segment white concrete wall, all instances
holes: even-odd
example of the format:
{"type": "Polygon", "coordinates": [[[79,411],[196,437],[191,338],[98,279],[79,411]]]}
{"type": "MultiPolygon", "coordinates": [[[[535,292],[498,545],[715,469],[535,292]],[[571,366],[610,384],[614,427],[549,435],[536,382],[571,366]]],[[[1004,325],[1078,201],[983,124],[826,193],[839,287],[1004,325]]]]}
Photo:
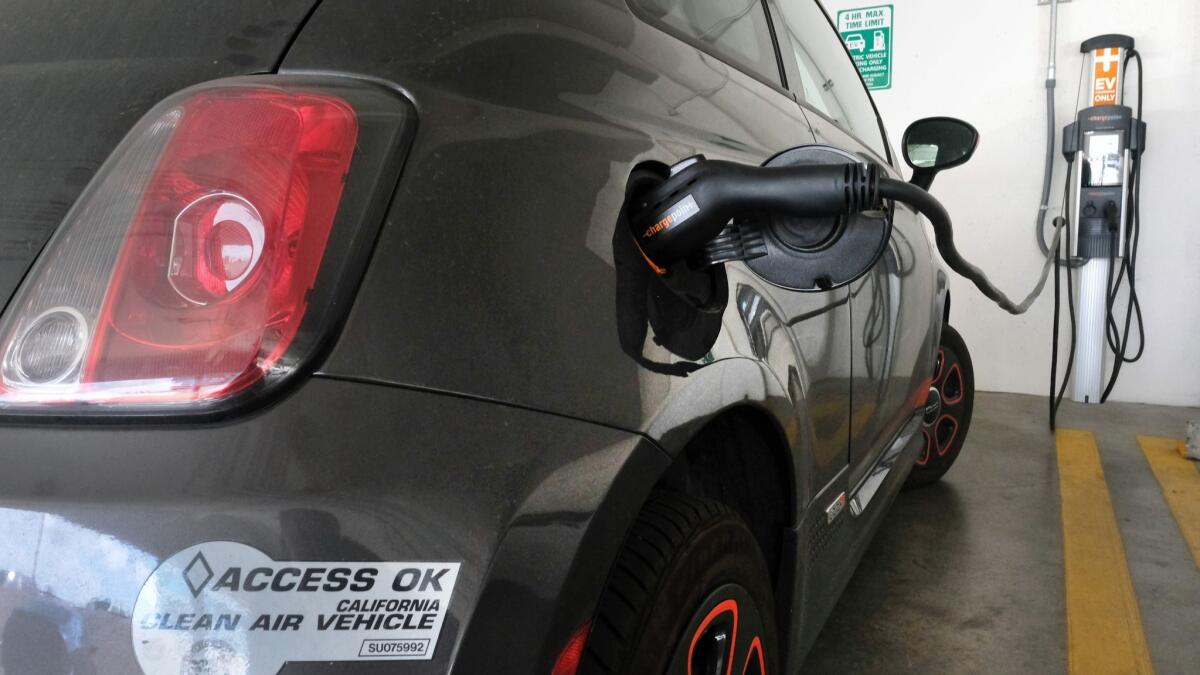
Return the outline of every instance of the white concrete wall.
{"type": "MultiPolygon", "coordinates": [[[[938,176],[933,189],[956,220],[956,240],[965,257],[981,266],[1009,296],[1025,296],[1043,262],[1034,239],[1034,221],[1041,188],[1045,119],[1045,85],[1050,9],[1031,0],[891,0],[895,11],[893,88],[872,92],[897,151],[903,129],[914,119],[934,115],[959,116],[980,129],[982,142],[972,162],[938,176]]],[[[1073,0],[1059,5],[1057,115],[1056,130],[1074,119],[1083,39],[1107,32],[1133,35],[1146,67],[1144,119],[1150,124],[1142,187],[1142,235],[1138,280],[1148,334],[1147,352],[1140,362],[1124,366],[1113,400],[1200,406],[1200,94],[1200,0],[1073,0]]],[[[1024,317],[1012,317],[994,306],[957,275],[952,279],[952,320],[972,349],[979,390],[1046,394],[1053,299],[1049,289],[1024,317]]],[[[1066,162],[1056,160],[1051,217],[1058,213],[1066,162]]],[[[832,17],[838,10],[881,4],[870,0],[823,0],[832,17]]],[[[1132,102],[1135,83],[1131,69],[1127,102],[1132,102]]]]}

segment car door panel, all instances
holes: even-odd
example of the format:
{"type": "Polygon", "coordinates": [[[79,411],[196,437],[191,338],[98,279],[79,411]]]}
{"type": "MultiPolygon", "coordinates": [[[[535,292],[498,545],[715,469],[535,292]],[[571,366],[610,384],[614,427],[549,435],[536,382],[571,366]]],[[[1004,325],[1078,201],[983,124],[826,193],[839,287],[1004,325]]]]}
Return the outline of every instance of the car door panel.
{"type": "MultiPolygon", "coordinates": [[[[932,307],[928,299],[934,295],[934,272],[922,221],[913,209],[901,204],[892,204],[893,228],[888,248],[872,270],[850,286],[852,323],[852,397],[850,431],[851,484],[857,483],[900,430],[915,407],[914,397],[926,375],[926,332],[932,307]]],[[[891,178],[900,178],[899,174],[859,140],[817,113],[810,112],[809,118],[818,140],[854,153],[880,166],[891,178]]]]}
{"type": "MultiPolygon", "coordinates": [[[[888,248],[870,272],[850,285],[852,385],[849,442],[850,485],[856,485],[899,432],[912,411],[924,364],[926,330],[913,337],[913,326],[928,326],[933,274],[924,227],[915,212],[908,207],[894,204],[891,212],[893,228],[888,248]]],[[[818,143],[839,148],[881,168],[888,177],[901,178],[891,162],[891,155],[874,107],[835,30],[815,0],[776,0],[779,17],[794,75],[792,79],[818,143]]]]}

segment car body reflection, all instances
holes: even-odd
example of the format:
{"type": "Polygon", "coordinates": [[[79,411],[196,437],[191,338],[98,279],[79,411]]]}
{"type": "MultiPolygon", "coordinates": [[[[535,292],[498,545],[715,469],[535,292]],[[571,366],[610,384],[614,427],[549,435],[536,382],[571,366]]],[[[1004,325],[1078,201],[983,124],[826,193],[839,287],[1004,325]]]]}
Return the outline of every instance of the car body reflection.
{"type": "Polygon", "coordinates": [[[2,508],[0,516],[0,606],[0,669],[5,673],[85,674],[106,671],[96,662],[103,657],[99,646],[128,645],[128,620],[142,583],[158,565],[157,557],[106,534],[79,525],[57,515],[18,509],[2,508]]]}

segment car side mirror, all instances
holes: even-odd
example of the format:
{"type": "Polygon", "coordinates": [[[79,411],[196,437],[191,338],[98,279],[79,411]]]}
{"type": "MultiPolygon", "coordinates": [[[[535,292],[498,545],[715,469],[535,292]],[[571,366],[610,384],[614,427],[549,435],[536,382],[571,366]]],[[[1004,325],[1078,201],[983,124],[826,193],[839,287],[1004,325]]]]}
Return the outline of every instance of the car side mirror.
{"type": "Polygon", "coordinates": [[[931,117],[915,121],[905,131],[902,142],[905,161],[913,170],[911,183],[928,191],[937,172],[963,164],[971,158],[978,144],[979,135],[976,129],[965,121],[948,117],[931,117]]]}

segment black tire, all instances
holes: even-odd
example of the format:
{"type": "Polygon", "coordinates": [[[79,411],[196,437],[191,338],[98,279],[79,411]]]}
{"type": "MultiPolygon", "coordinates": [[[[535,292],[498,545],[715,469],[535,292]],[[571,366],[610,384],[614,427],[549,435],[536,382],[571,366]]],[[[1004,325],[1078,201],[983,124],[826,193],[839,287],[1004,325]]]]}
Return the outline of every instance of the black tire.
{"type": "Polygon", "coordinates": [[[723,675],[731,658],[735,675],[775,672],[776,637],[773,592],[768,570],[756,541],[740,517],[725,505],[709,500],[664,493],[654,495],[641,512],[618,555],[599,602],[579,672],[628,675],[686,675],[694,658],[693,675],[709,672],[713,666],[723,675]],[[732,645],[728,652],[716,645],[732,645]]]}
{"type": "Polygon", "coordinates": [[[925,439],[925,445],[905,484],[909,488],[928,485],[938,481],[951,467],[959,455],[968,433],[973,412],[974,386],[973,366],[969,352],[961,336],[953,327],[945,325],[942,332],[932,385],[940,397],[940,405],[936,413],[927,415],[922,431],[925,439]]]}

